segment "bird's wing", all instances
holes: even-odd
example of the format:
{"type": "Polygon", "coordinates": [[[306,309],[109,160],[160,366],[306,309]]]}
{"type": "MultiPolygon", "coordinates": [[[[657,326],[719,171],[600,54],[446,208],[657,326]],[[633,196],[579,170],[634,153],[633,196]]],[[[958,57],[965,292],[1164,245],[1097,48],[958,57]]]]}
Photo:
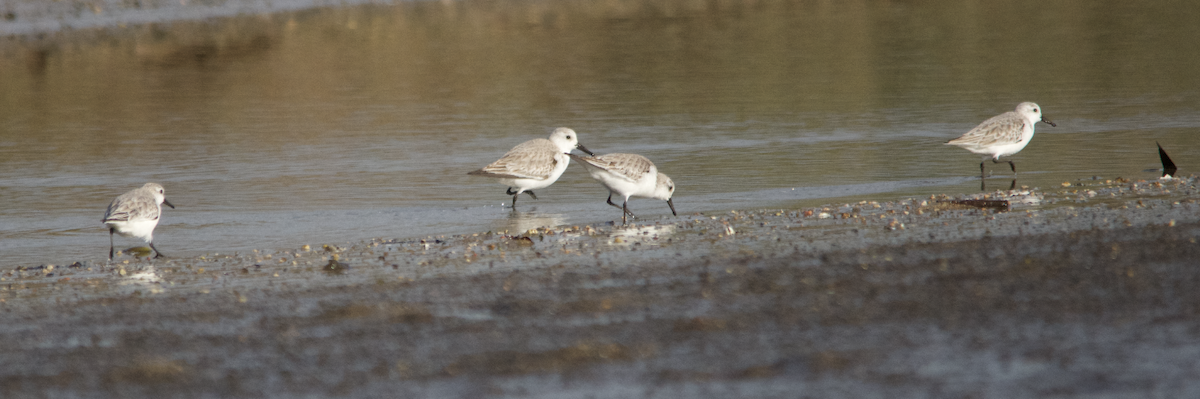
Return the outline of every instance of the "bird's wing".
{"type": "Polygon", "coordinates": [[[525,142],[513,148],[498,160],[480,169],[469,174],[489,177],[510,178],[521,178],[542,180],[548,179],[558,162],[556,158],[559,149],[547,139],[538,139],[525,142]]]}
{"type": "Polygon", "coordinates": [[[962,136],[948,142],[948,144],[964,147],[987,147],[999,144],[1012,144],[1019,143],[1022,139],[1022,133],[1027,121],[1015,112],[1008,112],[987,120],[962,136]]]}
{"type": "Polygon", "coordinates": [[[126,221],[138,219],[157,220],[160,215],[160,210],[153,195],[136,190],[134,190],[117,197],[109,206],[104,217],[103,222],[116,221],[126,221]]]}
{"type": "Polygon", "coordinates": [[[572,158],[591,166],[605,170],[612,174],[633,182],[637,181],[647,174],[656,175],[656,167],[650,160],[642,156],[634,154],[612,153],[614,154],[606,154],[593,157],[582,157],[572,155],[572,158]]]}

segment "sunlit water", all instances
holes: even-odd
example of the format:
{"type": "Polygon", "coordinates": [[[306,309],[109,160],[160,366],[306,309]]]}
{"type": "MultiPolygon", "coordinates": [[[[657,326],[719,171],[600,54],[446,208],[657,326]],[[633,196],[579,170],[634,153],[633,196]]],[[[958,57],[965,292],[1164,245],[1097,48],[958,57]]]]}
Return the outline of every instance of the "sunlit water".
{"type": "MultiPolygon", "coordinates": [[[[681,215],[980,191],[979,156],[943,143],[1023,101],[1037,101],[1058,127],[1039,124],[1033,143],[1015,157],[1018,185],[1049,188],[1080,178],[1154,178],[1159,165],[1155,141],[1165,146],[1185,174],[1199,164],[1200,66],[1200,3],[1147,6],[1114,1],[911,3],[872,2],[653,2],[421,2],[311,10],[61,33],[59,40],[17,35],[0,41],[0,265],[60,263],[105,257],[109,237],[99,220],[112,198],[151,180],[163,184],[172,203],[155,233],[156,245],[171,256],[438,235],[618,221],[621,212],[603,203],[608,192],[575,165],[553,186],[521,199],[513,213],[504,187],[491,180],[467,175],[525,140],[544,137],[558,125],[576,129],[584,145],[597,153],[632,152],[647,156],[679,186],[674,201],[681,215]]],[[[671,216],[665,202],[640,198],[630,203],[642,223],[671,216]]],[[[989,165],[989,189],[1007,188],[1012,179],[1007,164],[989,165]]],[[[141,244],[137,240],[117,238],[118,249],[141,244]]]]}

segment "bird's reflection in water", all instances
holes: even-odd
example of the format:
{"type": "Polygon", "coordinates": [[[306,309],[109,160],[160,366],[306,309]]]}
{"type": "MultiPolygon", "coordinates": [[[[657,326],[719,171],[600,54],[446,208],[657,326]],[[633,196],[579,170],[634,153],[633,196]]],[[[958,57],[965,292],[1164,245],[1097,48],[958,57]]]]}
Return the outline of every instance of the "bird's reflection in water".
{"type": "MultiPolygon", "coordinates": [[[[1016,178],[1012,179],[1009,186],[1006,190],[1014,190],[1016,186],[1016,178]]],[[[987,191],[986,179],[981,179],[981,191],[987,191]]]]}
{"type": "Polygon", "coordinates": [[[667,225],[632,225],[614,228],[609,239],[609,244],[622,246],[639,244],[659,245],[666,242],[674,233],[676,229],[676,225],[671,224],[667,225]]]}
{"type": "Polygon", "coordinates": [[[149,289],[150,293],[155,294],[163,292],[162,284],[163,280],[158,270],[152,265],[148,265],[135,269],[131,269],[127,271],[122,266],[120,273],[123,278],[119,284],[123,286],[129,286],[135,289],[149,289]]]}
{"type": "Polygon", "coordinates": [[[508,234],[520,234],[541,227],[552,227],[564,224],[565,217],[561,214],[551,214],[532,212],[528,212],[512,211],[506,219],[498,220],[494,221],[492,231],[499,232],[508,232],[508,234]]]}

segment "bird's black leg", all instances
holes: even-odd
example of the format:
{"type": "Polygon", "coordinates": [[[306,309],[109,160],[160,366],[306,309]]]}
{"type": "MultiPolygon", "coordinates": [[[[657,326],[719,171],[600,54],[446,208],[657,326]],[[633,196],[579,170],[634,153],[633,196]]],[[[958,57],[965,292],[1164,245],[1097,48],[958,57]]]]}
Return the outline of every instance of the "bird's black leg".
{"type": "Polygon", "coordinates": [[[985,163],[981,161],[980,167],[981,173],[981,179],[985,179],[986,178],[985,167],[985,163]]]}
{"type": "Polygon", "coordinates": [[[625,221],[625,215],[629,213],[629,201],[627,200],[624,202],[620,203],[620,210],[622,210],[622,213],[620,213],[620,225],[624,226],[629,224],[629,221],[625,221]]]}
{"type": "Polygon", "coordinates": [[[628,211],[630,210],[623,207],[616,204],[612,203],[612,192],[608,192],[608,204],[614,208],[620,209],[624,213],[631,215],[629,216],[634,216],[634,213],[628,211]]]}
{"type": "Polygon", "coordinates": [[[607,199],[606,201],[608,205],[618,208],[622,208],[611,201],[612,194],[610,191],[610,194],[607,199]]]}
{"type": "Polygon", "coordinates": [[[628,215],[628,217],[636,219],[636,215],[627,208],[628,201],[627,199],[623,202],[622,206],[623,214],[622,216],[623,224],[627,223],[626,219],[626,215],[628,215]]]}
{"type": "Polygon", "coordinates": [[[116,229],[110,228],[110,247],[109,260],[111,261],[113,258],[114,254],[114,250],[113,235],[116,229]]]}
{"type": "Polygon", "coordinates": [[[508,189],[507,187],[506,193],[513,196],[512,205],[512,209],[515,210],[515,205],[517,201],[518,195],[519,197],[519,192],[514,192],[510,186],[508,189]]]}
{"type": "MultiPolygon", "coordinates": [[[[512,205],[514,211],[515,209],[515,205],[517,201],[517,197],[519,196],[520,192],[514,192],[512,187],[508,187],[506,191],[507,194],[513,196],[513,200],[512,205]]],[[[535,201],[538,197],[531,191],[525,191],[525,193],[532,197],[535,201]]]]}
{"type": "MultiPolygon", "coordinates": [[[[1013,161],[1009,160],[1007,161],[1002,161],[1007,163],[1011,165],[1010,166],[1011,169],[1014,174],[1016,173],[1015,168],[1015,164],[1013,161]]],[[[997,164],[1003,162],[998,160],[998,158],[994,159],[993,158],[993,163],[997,164]]]]}
{"type": "Polygon", "coordinates": [[[156,254],[153,258],[162,258],[164,255],[154,246],[152,242],[148,242],[148,245],[154,250],[156,254]]]}

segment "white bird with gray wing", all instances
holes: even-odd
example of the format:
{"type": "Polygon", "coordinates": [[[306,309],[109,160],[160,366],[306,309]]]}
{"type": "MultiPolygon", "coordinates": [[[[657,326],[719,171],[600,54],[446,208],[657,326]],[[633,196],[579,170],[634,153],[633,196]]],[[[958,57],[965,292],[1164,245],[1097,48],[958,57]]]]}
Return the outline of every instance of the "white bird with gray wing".
{"type": "Polygon", "coordinates": [[[635,196],[653,198],[666,201],[671,210],[673,215],[677,216],[673,205],[672,198],[675,188],[673,181],[666,175],[658,172],[657,167],[648,159],[643,156],[635,154],[615,153],[589,157],[569,155],[587,168],[590,175],[607,188],[610,192],[607,203],[612,206],[622,209],[622,223],[627,223],[626,216],[636,217],[628,208],[627,204],[630,197],[635,196]],[[623,198],[623,204],[619,206],[612,202],[611,198],[614,193],[623,198]]]}
{"type": "Polygon", "coordinates": [[[160,220],[162,203],[175,208],[170,202],[166,200],[164,188],[156,183],[147,183],[141,187],[122,194],[111,202],[102,221],[110,229],[110,247],[109,260],[113,258],[114,253],[113,234],[118,234],[124,237],[135,237],[144,240],[156,253],[155,259],[164,256],[153,244],[153,232],[160,220]]]}
{"type": "MultiPolygon", "coordinates": [[[[949,141],[944,144],[957,146],[977,154],[984,155],[980,165],[981,177],[986,177],[984,170],[984,162],[991,157],[994,163],[1000,163],[999,157],[1016,154],[1028,145],[1034,134],[1034,124],[1040,121],[1056,127],[1056,124],[1042,116],[1041,106],[1032,102],[1023,102],[1018,105],[1015,110],[990,118],[960,137],[949,141]]],[[[1015,173],[1015,164],[1009,159],[1010,168],[1015,173]]]]}
{"type": "Polygon", "coordinates": [[[498,160],[478,170],[467,173],[471,175],[496,178],[500,183],[509,187],[506,193],[513,196],[513,210],[520,193],[528,193],[532,198],[538,199],[532,190],[544,188],[553,184],[567,168],[570,158],[566,155],[576,148],[587,154],[593,154],[578,142],[578,135],[572,129],[561,127],[554,130],[547,139],[536,139],[524,142],[514,147],[498,160]]]}

